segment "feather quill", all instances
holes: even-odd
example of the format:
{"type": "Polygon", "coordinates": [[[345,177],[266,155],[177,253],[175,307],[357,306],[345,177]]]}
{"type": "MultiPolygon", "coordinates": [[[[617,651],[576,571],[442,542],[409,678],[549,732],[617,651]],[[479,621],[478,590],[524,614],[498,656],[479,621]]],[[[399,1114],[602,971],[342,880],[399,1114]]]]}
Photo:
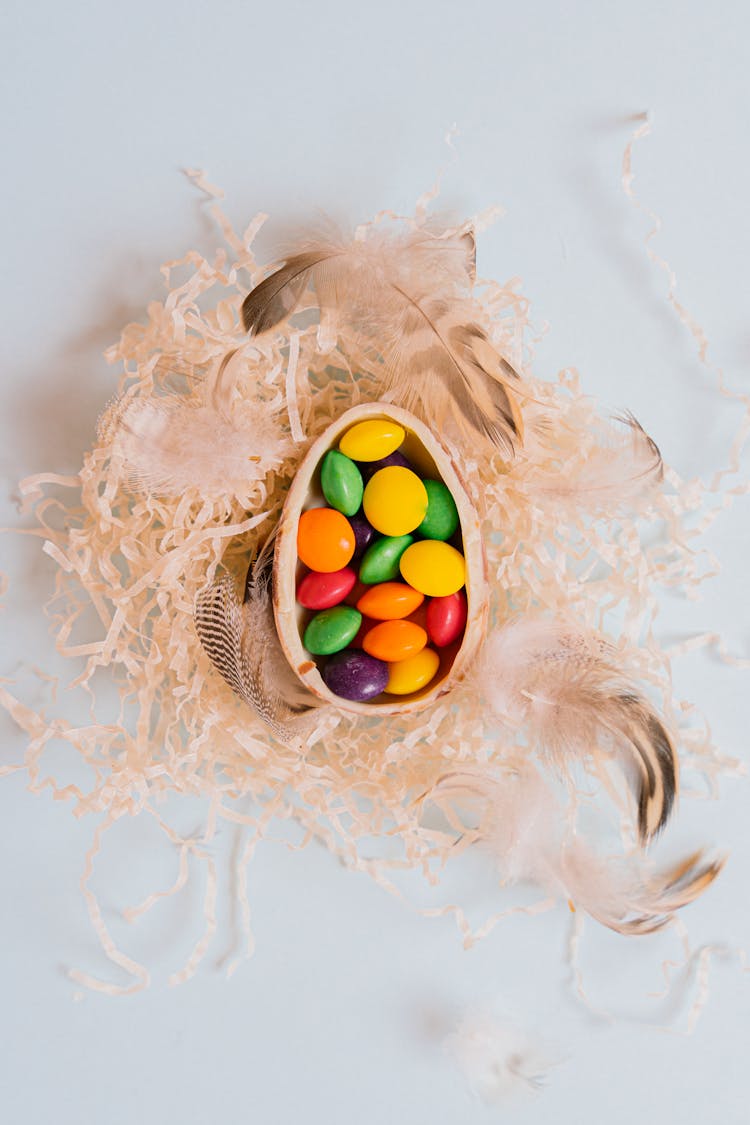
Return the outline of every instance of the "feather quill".
{"type": "Polygon", "coordinates": [[[449,802],[453,812],[453,821],[472,818],[472,837],[492,854],[506,883],[533,881],[549,892],[565,898],[609,928],[619,933],[636,935],[655,932],[669,923],[677,910],[696,900],[719,875],[726,857],[706,858],[700,850],[659,872],[641,848],[629,855],[597,853],[582,835],[538,770],[528,762],[523,767],[500,778],[483,771],[457,771],[443,776],[423,799],[443,807],[449,802]]]}
{"type": "Polygon", "coordinates": [[[626,753],[635,767],[639,834],[644,842],[662,830],[670,814],[677,794],[678,761],[670,735],[657,713],[617,665],[614,647],[603,638],[583,631],[562,621],[518,620],[495,631],[488,639],[480,657],[479,674],[481,690],[494,713],[510,726],[526,726],[531,740],[559,766],[571,758],[612,748],[626,753]]]}
{"type": "Polygon", "coordinates": [[[510,454],[522,436],[522,422],[516,399],[520,380],[514,369],[497,351],[476,319],[478,310],[470,295],[476,270],[474,234],[464,229],[439,235],[422,229],[397,239],[380,233],[348,244],[336,239],[312,244],[291,255],[246,296],[241,312],[246,330],[255,336],[277,326],[298,308],[308,288],[315,288],[318,307],[333,323],[357,331],[384,364],[383,394],[442,428],[451,417],[473,441],[478,435],[510,454]]]}
{"type": "Polygon", "coordinates": [[[262,402],[233,402],[229,390],[222,384],[231,354],[222,362],[214,379],[209,380],[205,395],[199,399],[172,392],[146,398],[125,397],[115,402],[99,423],[99,437],[111,443],[112,456],[131,490],[170,496],[195,488],[204,496],[213,498],[229,495],[244,495],[272,469],[279,468],[292,449],[289,438],[282,428],[277,410],[262,402]]]}
{"type": "Polygon", "coordinates": [[[316,703],[315,697],[304,688],[293,674],[282,652],[275,627],[270,590],[273,551],[271,538],[248,571],[244,600],[240,600],[233,577],[227,574],[198,593],[195,608],[195,626],[200,641],[215,668],[230,686],[258,715],[281,742],[290,742],[304,735],[316,703]]]}

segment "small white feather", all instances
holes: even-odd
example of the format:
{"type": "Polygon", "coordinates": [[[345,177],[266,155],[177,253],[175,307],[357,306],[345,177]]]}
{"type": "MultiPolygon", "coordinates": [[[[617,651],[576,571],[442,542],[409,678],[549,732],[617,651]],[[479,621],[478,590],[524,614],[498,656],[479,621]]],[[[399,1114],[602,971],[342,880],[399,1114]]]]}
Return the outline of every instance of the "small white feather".
{"type": "Polygon", "coordinates": [[[549,1070],[561,1061],[559,1055],[537,1037],[533,1037],[524,1029],[509,1021],[500,1022],[485,1013],[471,1013],[464,1016],[454,1033],[446,1038],[445,1047],[455,1059],[470,1088],[488,1105],[498,1105],[529,1093],[541,1090],[546,1081],[549,1070]]]}

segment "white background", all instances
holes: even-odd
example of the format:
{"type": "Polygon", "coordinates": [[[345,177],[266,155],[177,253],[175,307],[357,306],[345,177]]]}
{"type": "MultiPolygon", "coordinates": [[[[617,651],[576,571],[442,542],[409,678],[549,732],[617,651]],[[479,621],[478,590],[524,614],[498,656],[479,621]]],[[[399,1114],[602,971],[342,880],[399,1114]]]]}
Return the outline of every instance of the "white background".
{"type": "MultiPolygon", "coordinates": [[[[619,161],[636,113],[651,110],[654,132],[636,148],[637,190],[665,220],[656,244],[679,274],[679,295],[710,333],[711,353],[733,385],[748,390],[750,20],[744,2],[608,2],[318,3],[61,3],[11,1],[3,35],[4,332],[0,460],[4,524],[17,520],[11,492],[19,476],[40,470],[75,471],[114,382],[101,351],[160,291],[159,264],[194,245],[208,252],[219,243],[180,167],[202,167],[227,191],[226,209],[239,226],[260,209],[272,213],[266,239],[321,209],[343,220],[362,221],[384,206],[408,212],[445,163],[443,202],[464,214],[501,202],[507,216],[480,238],[479,272],[488,277],[522,276],[536,324],[551,326],[536,359],[540,375],[574,364],[605,407],[632,408],[682,475],[708,475],[721,466],[740,411],[723,403],[664,299],[665,278],[647,262],[642,240],[649,226],[621,194],[619,161]],[[455,122],[453,150],[443,139],[455,122]]],[[[175,859],[148,824],[118,827],[94,879],[112,932],[155,970],[151,990],[121,1001],[79,991],[65,974],[71,965],[120,980],[93,938],[77,883],[94,826],[14,775],[1,782],[0,1077],[3,1122],[102,1125],[225,1122],[470,1123],[502,1119],[523,1122],[747,1122],[750,979],[731,952],[710,962],[710,998],[692,1038],[682,1036],[697,982],[687,973],[684,1003],[658,1001],[662,959],[680,955],[675,935],[628,941],[586,926],[584,958],[590,997],[619,1016],[613,1023],[594,1019],[577,1000],[565,959],[567,911],[510,920],[467,952],[451,920],[427,920],[318,850],[263,845],[249,872],[257,952],[228,982],[219,963],[230,941],[228,917],[195,979],[178,989],[165,983],[200,935],[201,881],[130,930],[120,920],[121,909],[174,876],[175,859]],[[536,1101],[489,1109],[473,1096],[442,1043],[466,1011],[510,1018],[549,1039],[563,1060],[536,1101]]],[[[719,884],[685,915],[693,945],[749,946],[747,782],[729,779],[715,803],[686,799],[664,848],[707,842],[730,849],[731,861],[719,884]]],[[[661,627],[666,641],[709,629],[722,631],[732,652],[748,655],[747,571],[748,500],[739,499],[708,537],[724,566],[699,603],[666,600],[661,627]]],[[[14,578],[3,619],[1,674],[23,677],[31,663],[55,671],[40,609],[53,572],[35,540],[2,537],[3,566],[14,578]]],[[[675,663],[676,690],[701,705],[724,754],[747,759],[748,674],[700,654],[675,663]]],[[[24,742],[2,718],[2,762],[18,760],[24,742]]],[[[233,844],[228,835],[215,845],[221,871],[233,844]]],[[[199,807],[177,813],[200,824],[199,807]]]]}

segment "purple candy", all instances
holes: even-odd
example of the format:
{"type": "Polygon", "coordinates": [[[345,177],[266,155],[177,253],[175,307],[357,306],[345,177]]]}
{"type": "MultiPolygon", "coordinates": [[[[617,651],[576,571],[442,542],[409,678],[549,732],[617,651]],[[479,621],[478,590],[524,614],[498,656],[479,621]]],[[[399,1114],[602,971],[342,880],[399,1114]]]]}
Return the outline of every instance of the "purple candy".
{"type": "Polygon", "coordinates": [[[363,702],[372,699],[383,692],[387,684],[389,676],[388,665],[358,649],[345,649],[330,658],[322,672],[323,681],[336,696],[355,702],[363,702]]]}
{"type": "Polygon", "coordinates": [[[393,466],[398,466],[406,468],[414,472],[414,467],[400,452],[395,451],[388,456],[372,462],[357,462],[365,485],[373,475],[382,468],[393,466]]]}
{"type": "Polygon", "coordinates": [[[353,557],[355,560],[360,558],[361,556],[373,540],[376,534],[375,530],[361,512],[356,515],[349,518],[349,523],[354,533],[355,539],[355,549],[353,557]]]}

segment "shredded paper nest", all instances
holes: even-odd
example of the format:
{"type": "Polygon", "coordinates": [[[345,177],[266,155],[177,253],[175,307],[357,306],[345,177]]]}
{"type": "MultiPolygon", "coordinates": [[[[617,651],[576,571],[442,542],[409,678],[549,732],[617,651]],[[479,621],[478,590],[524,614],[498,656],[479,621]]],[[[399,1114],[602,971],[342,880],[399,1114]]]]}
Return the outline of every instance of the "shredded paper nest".
{"type": "MultiPolygon", "coordinates": [[[[206,931],[175,981],[192,974],[215,933],[216,870],[208,844],[221,818],[246,825],[246,842],[236,866],[243,919],[249,917],[244,873],[253,848],[276,818],[296,820],[306,833],[392,889],[395,870],[418,867],[434,883],[451,855],[474,842],[490,850],[506,883],[531,877],[553,896],[608,920],[609,856],[593,847],[585,879],[565,831],[577,796],[570,769],[537,751],[522,724],[503,722],[503,707],[487,708],[488,675],[482,663],[446,696],[421,713],[370,719],[328,706],[317,711],[303,740],[281,741],[217,673],[197,639],[194,616],[197,595],[226,570],[242,585],[248,566],[278,522],[290,483],[311,441],[349,407],[383,397],[382,369],[368,336],[336,328],[313,312],[249,339],[240,320],[243,298],[264,274],[252,252],[262,215],[238,237],[214,201],[212,208],[226,244],[210,262],[195,251],[163,267],[166,296],[150,305],[142,321],[128,325],[106,357],[119,373],[119,384],[77,478],[39,476],[23,483],[24,501],[59,572],[48,608],[59,651],[76,662],[75,688],[89,694],[91,722],[81,727],[33,711],[7,685],[1,701],[30,738],[26,764],[34,789],[48,784],[44,747],[61,738],[90,766],[90,785],[51,783],[78,816],[102,813],[82,884],[91,915],[108,955],[132,976],[103,982],[78,971],[77,979],[112,993],[132,992],[147,983],[148,971],[115,946],[89,884],[94,855],[109,824],[149,812],[163,825],[179,854],[176,891],[196,863],[207,864],[206,931]],[[211,811],[203,837],[182,838],[159,816],[162,798],[177,795],[208,797],[211,811]],[[374,859],[370,841],[379,836],[399,851],[374,859]],[[119,691],[119,707],[98,696],[104,679],[119,691]],[[180,435],[187,418],[189,442],[180,435]]],[[[633,420],[605,417],[570,369],[543,380],[532,372],[534,332],[519,282],[479,281],[472,288],[475,315],[494,348],[519,371],[524,437],[513,452],[466,441],[455,426],[441,429],[480,516],[491,594],[490,637],[512,622],[554,620],[577,634],[595,636],[671,732],[683,767],[695,767],[711,778],[725,765],[693,710],[671,696],[669,661],[652,632],[659,596],[665,588],[693,592],[713,566],[697,545],[716,508],[722,484],[684,483],[672,469],[656,472],[658,453],[633,420]]],[[[616,864],[637,863],[626,877],[628,909],[641,917],[651,875],[635,832],[636,809],[612,746],[604,742],[600,756],[582,760],[624,822],[628,842],[616,864]]],[[[411,219],[382,216],[356,233],[364,242],[386,228],[413,233],[428,224],[425,199],[411,219]]],[[[467,942],[475,936],[460,905],[452,905],[467,942]]],[[[655,913],[672,909],[661,884],[655,913]]]]}

